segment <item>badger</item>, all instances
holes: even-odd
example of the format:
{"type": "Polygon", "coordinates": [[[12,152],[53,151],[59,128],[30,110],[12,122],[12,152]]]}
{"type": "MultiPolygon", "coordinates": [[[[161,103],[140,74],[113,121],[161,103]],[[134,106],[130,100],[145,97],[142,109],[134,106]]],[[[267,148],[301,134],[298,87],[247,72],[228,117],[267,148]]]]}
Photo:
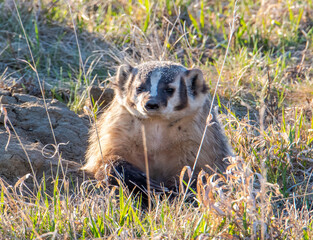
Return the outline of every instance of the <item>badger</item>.
{"type": "MultiPolygon", "coordinates": [[[[193,166],[206,124],[206,120],[210,109],[210,96],[201,69],[188,69],[181,65],[172,62],[158,61],[153,61],[141,64],[135,67],[128,64],[121,65],[118,69],[113,85],[115,96],[110,105],[102,114],[91,129],[85,164],[82,169],[93,175],[96,179],[101,180],[121,178],[129,188],[133,189],[134,187],[145,188],[148,174],[151,188],[157,190],[162,186],[168,189],[176,189],[180,174],[184,166],[193,166]],[[145,132],[146,147],[144,149],[144,141],[142,131],[143,127],[145,132]],[[146,172],[145,159],[147,158],[149,173],[146,172]]],[[[221,172],[225,171],[227,164],[225,158],[232,155],[232,150],[217,118],[216,113],[212,112],[212,118],[206,133],[195,170],[194,177],[202,169],[208,170],[207,165],[213,169],[221,172]]]]}

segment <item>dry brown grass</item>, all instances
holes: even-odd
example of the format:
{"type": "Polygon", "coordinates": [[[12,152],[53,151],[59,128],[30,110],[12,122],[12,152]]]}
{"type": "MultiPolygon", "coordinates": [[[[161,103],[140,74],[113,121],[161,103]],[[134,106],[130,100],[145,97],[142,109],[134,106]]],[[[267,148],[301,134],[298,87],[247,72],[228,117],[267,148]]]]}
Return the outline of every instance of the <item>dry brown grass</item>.
{"type": "MultiPolygon", "coordinates": [[[[239,1],[237,29],[234,36],[218,90],[217,104],[220,108],[222,121],[232,145],[238,157],[231,160],[232,164],[224,176],[219,175],[209,176],[204,173],[199,176],[196,204],[182,202],[182,197],[172,201],[155,197],[151,212],[144,211],[136,200],[121,188],[114,190],[86,181],[82,186],[71,186],[71,179],[55,179],[53,191],[48,194],[45,188],[48,178],[40,182],[36,193],[29,196],[24,177],[12,187],[0,179],[1,188],[0,201],[0,231],[5,238],[29,239],[64,238],[78,239],[104,237],[120,238],[219,239],[311,239],[313,235],[312,219],[313,161],[312,143],[313,139],[312,97],[312,46],[313,36],[312,1],[239,1]]],[[[108,1],[104,3],[90,0],[81,2],[76,1],[71,4],[72,17],[69,13],[67,1],[19,1],[18,5],[36,63],[40,80],[47,84],[46,95],[54,88],[68,88],[71,95],[69,104],[74,110],[81,111],[85,89],[92,84],[105,83],[108,76],[114,73],[114,66],[126,61],[136,64],[143,61],[159,59],[177,61],[189,67],[196,66],[202,69],[213,92],[223,60],[233,9],[233,2],[201,1],[190,2],[186,1],[108,1]],[[73,18],[77,30],[80,53],[79,57],[72,22],[73,18]]],[[[29,61],[30,57],[26,49],[26,37],[22,33],[11,1],[1,1],[0,7],[7,10],[0,13],[0,87],[7,87],[23,78],[34,82],[34,71],[20,59],[29,61]]]]}

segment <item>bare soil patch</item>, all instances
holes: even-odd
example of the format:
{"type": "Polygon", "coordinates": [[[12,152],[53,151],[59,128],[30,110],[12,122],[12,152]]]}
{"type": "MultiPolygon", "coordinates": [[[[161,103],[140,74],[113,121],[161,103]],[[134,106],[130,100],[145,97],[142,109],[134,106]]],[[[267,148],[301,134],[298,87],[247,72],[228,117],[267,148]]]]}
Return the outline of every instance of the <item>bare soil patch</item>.
{"type": "Polygon", "coordinates": [[[59,147],[63,167],[70,172],[78,170],[84,160],[84,157],[87,144],[89,121],[86,116],[80,116],[71,111],[65,104],[53,99],[46,100],[53,130],[57,144],[56,146],[45,108],[43,99],[33,96],[25,94],[15,93],[0,89],[0,103],[4,106],[8,113],[8,117],[12,124],[16,133],[14,133],[13,129],[7,121],[11,134],[11,138],[6,150],[6,146],[9,139],[9,134],[4,125],[4,113],[0,118],[0,177],[10,184],[14,184],[19,179],[25,175],[32,172],[31,165],[37,177],[43,176],[44,171],[46,176],[55,171],[58,165],[59,159],[55,149],[59,147]],[[21,141],[18,140],[17,135],[21,141]]]}

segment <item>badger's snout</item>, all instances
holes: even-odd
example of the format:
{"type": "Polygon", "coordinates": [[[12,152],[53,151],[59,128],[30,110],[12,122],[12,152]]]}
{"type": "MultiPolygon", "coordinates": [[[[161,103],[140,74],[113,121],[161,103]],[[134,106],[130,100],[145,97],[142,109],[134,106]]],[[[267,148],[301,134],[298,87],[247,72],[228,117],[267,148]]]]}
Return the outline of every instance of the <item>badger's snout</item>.
{"type": "Polygon", "coordinates": [[[145,102],[144,107],[144,108],[147,112],[152,111],[158,111],[160,108],[160,102],[157,98],[153,97],[154,98],[150,98],[145,102]]]}
{"type": "Polygon", "coordinates": [[[145,105],[145,109],[150,110],[158,110],[159,108],[159,103],[157,101],[153,100],[149,100],[145,105]]]}

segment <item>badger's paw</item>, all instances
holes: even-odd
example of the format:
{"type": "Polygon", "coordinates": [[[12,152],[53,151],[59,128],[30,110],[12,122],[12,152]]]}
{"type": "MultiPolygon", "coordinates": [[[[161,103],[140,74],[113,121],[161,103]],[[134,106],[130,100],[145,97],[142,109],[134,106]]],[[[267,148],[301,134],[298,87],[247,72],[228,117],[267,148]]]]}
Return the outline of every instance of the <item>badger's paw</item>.
{"type": "MultiPolygon", "coordinates": [[[[104,165],[99,168],[95,175],[96,179],[106,181],[111,185],[119,185],[120,182],[127,187],[130,191],[134,191],[136,193],[141,192],[148,193],[147,176],[145,173],[119,156],[112,156],[109,160],[110,163],[104,165]]],[[[150,178],[149,180],[150,188],[150,193],[165,193],[169,191],[169,190],[156,181],[150,178]]]]}

